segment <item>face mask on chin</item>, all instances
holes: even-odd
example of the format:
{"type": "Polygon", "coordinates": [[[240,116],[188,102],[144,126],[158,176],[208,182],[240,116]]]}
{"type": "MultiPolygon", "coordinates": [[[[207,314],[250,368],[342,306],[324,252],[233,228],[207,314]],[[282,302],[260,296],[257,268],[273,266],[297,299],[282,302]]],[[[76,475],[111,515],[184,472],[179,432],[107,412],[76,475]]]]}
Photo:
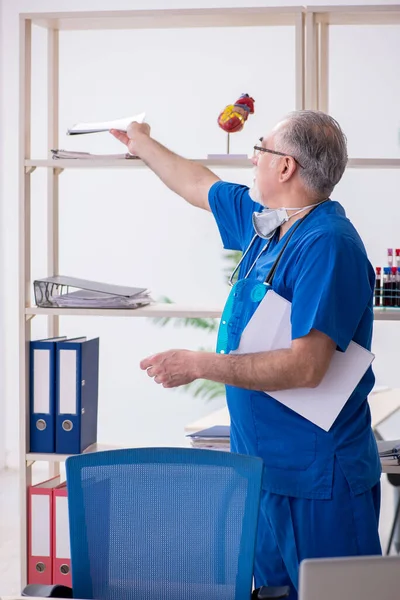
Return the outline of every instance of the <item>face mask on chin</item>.
{"type": "MultiPolygon", "coordinates": [[[[302,212],[319,204],[319,202],[303,207],[292,208],[280,207],[276,209],[270,209],[266,207],[260,212],[254,212],[252,216],[253,227],[257,235],[262,238],[268,240],[272,238],[278,228],[293,217],[302,212]],[[297,211],[289,216],[287,211],[297,211]]],[[[263,205],[261,194],[256,181],[256,166],[253,170],[253,181],[252,186],[249,190],[249,195],[252,200],[257,203],[263,205]]]]}
{"type": "Polygon", "coordinates": [[[300,208],[288,208],[282,207],[275,209],[264,208],[262,212],[254,212],[252,216],[253,227],[257,235],[262,238],[268,240],[272,238],[278,228],[293,217],[302,212],[319,204],[321,202],[319,202],[300,208]],[[296,212],[289,216],[287,210],[295,210],[296,212]]]}

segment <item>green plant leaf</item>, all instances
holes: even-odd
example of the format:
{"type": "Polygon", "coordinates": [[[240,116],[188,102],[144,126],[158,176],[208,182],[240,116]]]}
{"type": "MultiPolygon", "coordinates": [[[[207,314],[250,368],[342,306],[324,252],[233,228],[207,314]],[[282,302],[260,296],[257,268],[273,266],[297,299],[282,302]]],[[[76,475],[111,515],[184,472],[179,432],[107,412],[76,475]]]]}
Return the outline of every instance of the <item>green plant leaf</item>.
{"type": "Polygon", "coordinates": [[[224,257],[224,258],[227,263],[227,265],[224,269],[224,273],[227,280],[229,280],[230,277],[233,271],[239,262],[242,256],[242,251],[238,251],[234,250],[235,251],[229,251],[225,252],[224,257]]]}
{"type": "MultiPolygon", "coordinates": [[[[212,333],[218,331],[218,325],[219,319],[207,318],[187,318],[165,317],[155,317],[151,319],[153,323],[161,327],[163,327],[172,321],[173,327],[192,327],[197,329],[201,329],[212,333]]],[[[161,297],[157,302],[164,303],[173,304],[172,300],[167,297],[161,297]]]]}
{"type": "MultiPolygon", "coordinates": [[[[162,317],[151,319],[154,324],[163,327],[172,321],[174,327],[191,327],[212,333],[217,332],[219,325],[219,319],[205,318],[187,318],[162,317]]],[[[178,389],[189,391],[194,397],[203,398],[208,402],[218,397],[225,396],[225,388],[224,384],[219,383],[207,380],[197,380],[178,389]]],[[[227,280],[240,260],[242,255],[242,251],[228,251],[224,256],[228,264],[224,271],[227,280]]],[[[157,302],[172,304],[172,300],[167,297],[160,297],[157,302]]],[[[201,347],[199,350],[204,351],[201,347]]]]}
{"type": "Polygon", "coordinates": [[[216,332],[218,329],[218,320],[210,318],[191,318],[162,317],[158,318],[152,318],[153,323],[162,327],[169,323],[171,320],[173,327],[190,327],[207,331],[210,333],[216,332]]]}
{"type": "Polygon", "coordinates": [[[190,391],[194,397],[202,398],[206,400],[206,401],[210,401],[214,399],[225,395],[225,385],[223,384],[207,380],[197,380],[180,388],[186,391],[190,391]]]}

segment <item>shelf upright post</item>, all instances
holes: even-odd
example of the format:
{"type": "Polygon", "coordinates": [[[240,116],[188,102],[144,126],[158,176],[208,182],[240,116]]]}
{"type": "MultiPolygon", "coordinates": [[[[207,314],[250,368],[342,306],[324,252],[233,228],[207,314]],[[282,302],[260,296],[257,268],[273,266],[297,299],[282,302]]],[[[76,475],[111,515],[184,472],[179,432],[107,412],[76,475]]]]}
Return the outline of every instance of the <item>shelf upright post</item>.
{"type": "MultiPolygon", "coordinates": [[[[50,159],[51,149],[58,148],[59,110],[59,33],[58,29],[48,28],[47,33],[48,38],[47,55],[47,78],[48,120],[47,124],[48,134],[48,153],[50,159]]],[[[47,270],[48,276],[59,275],[59,169],[50,167],[47,171],[47,270]]],[[[53,315],[47,317],[47,330],[48,337],[55,337],[59,335],[59,316],[53,315]]],[[[49,465],[49,476],[52,477],[60,474],[60,464],[52,461],[49,465]]]]}
{"type": "Polygon", "coordinates": [[[305,108],[305,16],[304,12],[296,13],[295,20],[295,91],[296,95],[295,102],[295,106],[296,110],[301,110],[305,108]]]}
{"type": "Polygon", "coordinates": [[[20,475],[20,501],[21,587],[23,588],[27,580],[27,488],[31,482],[31,467],[26,464],[26,454],[29,442],[29,343],[31,335],[31,320],[26,318],[25,308],[30,305],[31,253],[31,174],[25,170],[25,159],[30,159],[31,147],[31,49],[32,23],[30,19],[21,16],[19,30],[20,56],[19,101],[19,125],[20,129],[19,144],[19,312],[19,453],[20,475]]]}
{"type": "Polygon", "coordinates": [[[306,109],[320,110],[327,113],[329,112],[328,81],[329,83],[329,22],[324,20],[320,19],[318,14],[311,8],[307,10],[306,19],[306,74],[305,78],[306,94],[306,109]]]}
{"type": "MultiPolygon", "coordinates": [[[[58,148],[59,110],[59,31],[56,29],[48,28],[48,86],[47,90],[48,100],[48,120],[47,124],[48,132],[48,158],[51,158],[51,149],[58,148]]],[[[59,171],[56,167],[47,169],[48,200],[47,203],[47,272],[48,276],[52,276],[59,275],[59,171]]],[[[59,336],[59,316],[52,316],[48,318],[48,337],[59,336]]]]}
{"type": "Polygon", "coordinates": [[[317,109],[318,98],[317,89],[317,72],[318,68],[317,61],[317,34],[315,14],[314,12],[307,10],[305,19],[306,21],[305,44],[305,109],[317,109]]]}
{"type": "Polygon", "coordinates": [[[319,22],[317,26],[317,73],[316,71],[317,79],[317,109],[329,113],[329,24],[325,22],[319,22]]]}

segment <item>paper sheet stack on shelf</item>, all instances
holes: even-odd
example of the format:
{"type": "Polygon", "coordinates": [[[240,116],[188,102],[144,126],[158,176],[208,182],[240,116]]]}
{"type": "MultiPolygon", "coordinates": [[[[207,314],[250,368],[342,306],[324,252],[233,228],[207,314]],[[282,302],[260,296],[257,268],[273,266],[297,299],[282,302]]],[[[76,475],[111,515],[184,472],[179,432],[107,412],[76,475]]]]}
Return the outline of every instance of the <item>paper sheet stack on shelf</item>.
{"type": "MultiPolygon", "coordinates": [[[[67,135],[78,135],[105,132],[115,129],[121,131],[126,132],[129,125],[131,122],[143,123],[145,116],[145,112],[136,115],[113,120],[98,122],[84,122],[76,123],[67,130],[67,135]]],[[[75,151],[60,149],[51,149],[52,159],[91,159],[98,160],[121,159],[137,159],[138,157],[131,154],[129,152],[116,154],[94,154],[86,152],[75,151]]]]}
{"type": "Polygon", "coordinates": [[[227,425],[217,425],[212,427],[195,432],[187,435],[189,437],[192,448],[212,449],[215,450],[230,451],[230,427],[227,425]]]}
{"type": "Polygon", "coordinates": [[[78,135],[94,133],[105,132],[109,131],[113,129],[126,132],[129,125],[133,122],[142,123],[144,122],[146,113],[142,111],[142,113],[135,115],[107,121],[95,122],[84,122],[76,123],[67,130],[67,135],[78,135]]]}
{"type": "Polygon", "coordinates": [[[133,309],[150,304],[152,300],[148,289],[115,285],[63,276],[55,276],[34,281],[34,293],[36,306],[46,308],[64,307],[69,308],[96,308],[133,309]],[[76,291],[70,291],[71,287],[76,291]]]}
{"type": "Polygon", "coordinates": [[[95,154],[87,152],[73,151],[61,149],[52,149],[51,151],[53,160],[66,159],[85,159],[87,160],[92,159],[99,160],[122,159],[122,160],[129,159],[138,159],[138,157],[131,154],[129,152],[120,154],[95,154]]]}
{"type": "Polygon", "coordinates": [[[391,465],[396,464],[400,465],[400,440],[390,440],[386,441],[379,441],[377,442],[379,454],[381,461],[381,465],[391,465]]]}

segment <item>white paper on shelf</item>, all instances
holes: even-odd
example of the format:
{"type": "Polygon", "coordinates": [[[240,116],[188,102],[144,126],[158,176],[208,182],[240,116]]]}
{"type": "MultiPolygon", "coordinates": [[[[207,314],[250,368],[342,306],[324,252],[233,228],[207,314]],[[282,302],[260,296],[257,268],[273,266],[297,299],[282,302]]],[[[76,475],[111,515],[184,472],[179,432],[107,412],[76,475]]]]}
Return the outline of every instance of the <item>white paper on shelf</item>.
{"type": "Polygon", "coordinates": [[[142,123],[146,117],[144,112],[137,115],[114,120],[99,122],[80,122],[75,124],[67,130],[67,135],[72,135],[108,131],[111,129],[116,129],[122,131],[126,131],[130,123],[135,122],[142,123]]]}

